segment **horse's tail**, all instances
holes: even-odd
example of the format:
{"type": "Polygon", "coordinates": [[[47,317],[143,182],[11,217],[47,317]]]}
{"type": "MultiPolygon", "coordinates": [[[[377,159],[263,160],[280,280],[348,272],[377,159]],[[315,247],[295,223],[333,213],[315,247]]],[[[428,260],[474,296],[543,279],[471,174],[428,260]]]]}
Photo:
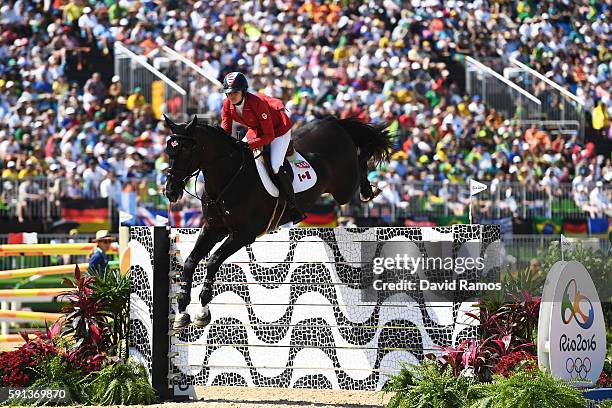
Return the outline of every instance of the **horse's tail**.
{"type": "Polygon", "coordinates": [[[368,123],[364,123],[355,118],[339,119],[338,121],[340,126],[349,134],[358,150],[358,160],[361,173],[360,186],[360,193],[362,201],[369,201],[381,192],[376,187],[374,192],[367,178],[368,172],[383,162],[389,161],[392,142],[389,132],[385,129],[389,126],[386,124],[376,125],[368,123]]]}

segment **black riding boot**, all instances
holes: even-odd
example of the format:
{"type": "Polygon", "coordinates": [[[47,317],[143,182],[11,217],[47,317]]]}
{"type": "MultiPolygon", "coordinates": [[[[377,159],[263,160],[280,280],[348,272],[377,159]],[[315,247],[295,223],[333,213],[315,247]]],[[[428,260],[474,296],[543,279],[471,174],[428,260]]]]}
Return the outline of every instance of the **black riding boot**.
{"type": "Polygon", "coordinates": [[[277,184],[284,195],[287,201],[292,221],[296,224],[306,218],[305,214],[299,209],[296,200],[295,194],[293,190],[292,181],[289,174],[286,170],[284,165],[280,167],[279,171],[276,175],[277,184]]]}

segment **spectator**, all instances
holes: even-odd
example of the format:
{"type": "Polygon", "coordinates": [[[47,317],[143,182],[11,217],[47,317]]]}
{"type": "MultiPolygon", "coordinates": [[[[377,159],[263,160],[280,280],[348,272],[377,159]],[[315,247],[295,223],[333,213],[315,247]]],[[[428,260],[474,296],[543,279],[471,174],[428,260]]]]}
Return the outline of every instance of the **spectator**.
{"type": "Polygon", "coordinates": [[[603,189],[603,184],[601,181],[597,181],[595,187],[591,192],[589,196],[589,204],[596,209],[598,216],[601,217],[605,214],[607,216],[612,216],[612,204],[607,194],[603,189]]]}
{"type": "Polygon", "coordinates": [[[16,181],[18,178],[18,173],[15,169],[16,165],[15,161],[10,160],[6,165],[6,168],[2,171],[1,176],[2,179],[6,179],[16,181]]]}
{"type": "Polygon", "coordinates": [[[96,72],[92,76],[85,84],[83,89],[85,93],[93,95],[94,99],[99,102],[103,102],[102,101],[106,93],[106,89],[104,83],[102,82],[100,74],[96,72]]]}
{"type": "Polygon", "coordinates": [[[109,233],[108,230],[101,230],[96,232],[96,236],[93,242],[97,244],[96,248],[90,254],[89,264],[88,269],[96,273],[101,273],[105,271],[108,266],[108,258],[107,253],[110,249],[112,244],[115,240],[109,233]]]}
{"type": "Polygon", "coordinates": [[[122,93],[122,86],[120,81],[120,77],[118,75],[114,75],[111,80],[111,85],[109,88],[109,92],[108,92],[110,97],[115,98],[119,97],[122,93]]]}
{"type": "Polygon", "coordinates": [[[90,198],[99,198],[101,191],[100,187],[102,179],[105,175],[105,173],[99,166],[95,159],[88,159],[87,167],[82,174],[83,174],[84,188],[83,192],[85,197],[90,198]]]}
{"type": "Polygon", "coordinates": [[[105,198],[109,198],[116,204],[120,203],[122,187],[121,182],[118,180],[114,170],[110,170],[104,179],[100,184],[100,197],[105,198]]]}
{"type": "Polygon", "coordinates": [[[129,96],[127,100],[126,107],[127,109],[132,111],[136,108],[142,107],[146,102],[144,97],[141,93],[141,87],[137,87],[133,89],[133,93],[129,96]]]}
{"type": "Polygon", "coordinates": [[[45,196],[41,194],[40,186],[31,179],[27,178],[19,183],[18,192],[17,217],[19,222],[22,224],[27,216],[29,218],[30,214],[33,210],[34,205],[41,204],[45,197],[45,196]]]}

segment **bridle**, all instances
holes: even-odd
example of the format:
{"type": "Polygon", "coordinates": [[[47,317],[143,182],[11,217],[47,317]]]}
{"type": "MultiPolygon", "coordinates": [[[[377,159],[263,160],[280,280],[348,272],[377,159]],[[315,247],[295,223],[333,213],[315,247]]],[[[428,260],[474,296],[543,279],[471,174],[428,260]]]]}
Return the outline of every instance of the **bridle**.
{"type": "MultiPolygon", "coordinates": [[[[202,170],[200,166],[195,172],[191,172],[178,169],[174,169],[174,164],[171,165],[168,174],[171,176],[179,178],[184,184],[183,191],[202,202],[206,206],[214,205],[219,210],[220,214],[226,213],[222,200],[225,194],[238,178],[245,167],[248,147],[237,139],[232,138],[232,140],[238,148],[227,154],[222,155],[214,159],[203,164],[203,168],[205,170],[217,164],[221,161],[233,158],[237,154],[241,154],[241,161],[240,166],[218,195],[214,199],[207,195],[200,197],[197,196],[197,191],[193,194],[186,189],[186,184],[190,179],[199,175],[202,170]]],[[[195,143],[196,149],[200,145],[195,137],[186,135],[172,134],[167,144],[170,146],[173,139],[182,139],[195,143]]],[[[170,158],[175,155],[168,153],[168,147],[167,152],[170,158]]]]}

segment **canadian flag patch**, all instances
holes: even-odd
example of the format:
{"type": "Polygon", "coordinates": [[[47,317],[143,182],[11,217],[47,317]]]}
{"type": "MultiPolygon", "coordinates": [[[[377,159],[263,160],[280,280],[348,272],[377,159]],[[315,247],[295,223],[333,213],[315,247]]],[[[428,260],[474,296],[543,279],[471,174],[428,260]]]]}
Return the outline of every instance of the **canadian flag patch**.
{"type": "Polygon", "coordinates": [[[178,142],[175,140],[173,141],[169,144],[173,147],[174,147],[178,146],[178,142]]]}
{"type": "Polygon", "coordinates": [[[264,120],[268,118],[268,117],[266,113],[262,113],[262,119],[264,119],[264,120]]]}

